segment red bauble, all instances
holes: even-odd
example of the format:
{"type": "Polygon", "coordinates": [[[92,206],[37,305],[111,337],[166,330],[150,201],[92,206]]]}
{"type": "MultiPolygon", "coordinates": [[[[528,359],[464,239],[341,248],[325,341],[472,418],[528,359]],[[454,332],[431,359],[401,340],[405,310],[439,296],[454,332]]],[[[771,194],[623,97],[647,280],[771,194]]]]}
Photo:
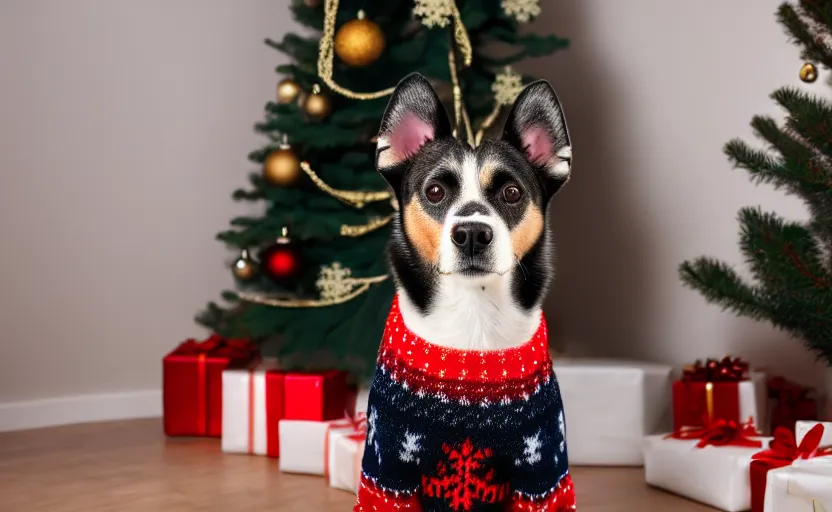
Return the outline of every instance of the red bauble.
{"type": "Polygon", "coordinates": [[[291,284],[298,276],[301,270],[300,257],[300,253],[298,249],[284,233],[276,242],[274,245],[268,247],[261,251],[259,259],[261,263],[261,269],[266,276],[277,283],[285,286],[291,284]]]}
{"type": "Polygon", "coordinates": [[[290,276],[294,274],[298,263],[296,254],[288,248],[283,249],[285,250],[277,250],[271,253],[267,262],[268,272],[276,276],[290,276]]]}

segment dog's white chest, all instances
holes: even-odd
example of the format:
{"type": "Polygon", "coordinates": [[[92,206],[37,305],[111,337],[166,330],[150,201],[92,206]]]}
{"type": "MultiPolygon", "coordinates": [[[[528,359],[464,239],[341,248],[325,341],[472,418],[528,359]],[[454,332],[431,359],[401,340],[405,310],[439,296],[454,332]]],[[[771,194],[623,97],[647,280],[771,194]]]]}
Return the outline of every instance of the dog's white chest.
{"type": "Polygon", "coordinates": [[[528,341],[539,326],[540,310],[524,311],[512,301],[509,291],[499,279],[484,286],[473,286],[456,282],[459,278],[445,275],[442,279],[430,312],[426,315],[422,314],[402,292],[400,302],[400,307],[404,321],[410,330],[422,338],[434,344],[462,350],[494,350],[518,346],[528,341]]]}

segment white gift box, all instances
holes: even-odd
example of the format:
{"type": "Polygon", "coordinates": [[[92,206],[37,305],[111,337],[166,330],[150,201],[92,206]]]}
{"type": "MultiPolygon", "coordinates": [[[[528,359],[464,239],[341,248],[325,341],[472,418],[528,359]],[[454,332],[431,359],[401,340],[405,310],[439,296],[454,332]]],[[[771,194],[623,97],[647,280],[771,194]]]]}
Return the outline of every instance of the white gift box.
{"type": "Polygon", "coordinates": [[[224,370],[222,376],[222,436],[221,445],[222,451],[229,453],[246,453],[278,457],[280,452],[278,433],[278,423],[283,416],[284,392],[284,376],[277,368],[276,362],[266,361],[246,368],[232,368],[224,370]]]}
{"type": "Polygon", "coordinates": [[[281,447],[281,454],[279,462],[279,469],[284,472],[318,475],[324,476],[328,472],[330,460],[329,445],[332,436],[342,432],[346,434],[354,433],[355,427],[350,420],[340,420],[325,422],[298,420],[284,420],[279,421],[279,435],[281,447]]]}
{"type": "MultiPolygon", "coordinates": [[[[645,477],[648,484],[658,487],[728,512],[737,512],[750,510],[750,481],[749,468],[753,454],[765,449],[761,447],[709,446],[696,448],[699,440],[689,440],[667,439],[660,434],[644,438],[645,477]]],[[[754,438],[760,440],[766,447],[771,438],[754,438]]]]}
{"type": "Polygon", "coordinates": [[[798,459],[790,466],[770,470],[767,475],[765,497],[764,512],[809,512],[825,510],[832,510],[832,456],[823,456],[804,460],[798,459]],[[814,505],[821,505],[816,509],[814,505]]]}
{"type": "Polygon", "coordinates": [[[797,421],[795,431],[796,442],[799,446],[805,436],[813,427],[819,423],[824,425],[824,432],[820,442],[819,446],[823,447],[832,445],[832,422],[806,421],[797,421]]]}
{"type": "Polygon", "coordinates": [[[357,493],[358,477],[361,466],[361,459],[366,439],[364,435],[357,430],[347,431],[340,430],[330,433],[329,442],[329,483],[331,487],[357,493]]]}
{"type": "Polygon", "coordinates": [[[600,360],[563,359],[554,361],[554,369],[561,393],[565,412],[568,457],[571,465],[639,466],[643,464],[642,439],[646,435],[669,430],[671,367],[663,365],[600,360]]]}

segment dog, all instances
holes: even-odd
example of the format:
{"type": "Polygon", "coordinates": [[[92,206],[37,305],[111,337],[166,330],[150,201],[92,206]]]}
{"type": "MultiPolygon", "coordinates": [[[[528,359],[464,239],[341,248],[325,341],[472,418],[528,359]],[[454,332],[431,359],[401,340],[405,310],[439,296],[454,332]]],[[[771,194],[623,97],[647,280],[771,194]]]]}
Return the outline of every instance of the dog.
{"type": "Polygon", "coordinates": [[[386,326],[368,402],[366,442],[355,512],[402,510],[470,512],[576,510],[574,491],[568,469],[563,408],[548,351],[547,329],[541,305],[554,276],[552,238],[547,213],[550,201],[571,176],[572,148],[561,104],[551,86],[545,80],[532,83],[519,94],[507,118],[502,139],[484,140],[475,148],[455,138],[447,112],[428,80],[414,73],[397,84],[381,122],[376,151],[376,166],[399,202],[387,254],[397,290],[386,326]]]}

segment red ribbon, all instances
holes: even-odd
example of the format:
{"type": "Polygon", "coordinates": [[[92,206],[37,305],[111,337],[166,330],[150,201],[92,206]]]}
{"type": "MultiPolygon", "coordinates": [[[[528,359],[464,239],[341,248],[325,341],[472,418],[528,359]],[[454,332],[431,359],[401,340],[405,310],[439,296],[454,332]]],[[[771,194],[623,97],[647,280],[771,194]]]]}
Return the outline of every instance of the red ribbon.
{"type": "Polygon", "coordinates": [[[779,427],[774,431],[774,438],[771,442],[768,449],[754,455],[751,460],[760,460],[767,463],[772,467],[781,467],[791,465],[796,459],[806,459],[823,456],[832,456],[832,447],[819,447],[824,431],[824,424],[818,423],[805,435],[801,443],[797,445],[794,433],[787,428],[779,427]]]}
{"type": "Polygon", "coordinates": [[[751,439],[750,436],[757,436],[758,433],[751,419],[747,422],[740,424],[735,421],[729,421],[720,419],[710,423],[708,427],[683,427],[665,437],[684,440],[700,439],[695,448],[703,448],[708,445],[715,446],[733,446],[761,448],[763,444],[760,440],[751,439]]]}
{"type": "Polygon", "coordinates": [[[686,381],[701,382],[736,382],[747,380],[749,367],[748,363],[739,358],[733,358],[727,356],[721,360],[709,359],[703,364],[699,359],[691,366],[686,367],[683,372],[682,380],[686,381]]]}

